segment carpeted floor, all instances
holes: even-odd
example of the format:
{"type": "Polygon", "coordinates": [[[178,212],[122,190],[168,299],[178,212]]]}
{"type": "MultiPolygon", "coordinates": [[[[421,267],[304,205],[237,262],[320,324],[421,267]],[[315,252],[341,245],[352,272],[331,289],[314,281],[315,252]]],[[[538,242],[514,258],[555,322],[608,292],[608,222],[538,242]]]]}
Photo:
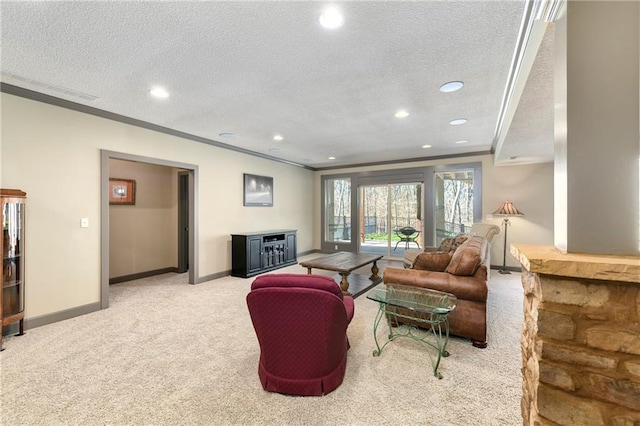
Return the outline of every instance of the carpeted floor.
{"type": "MultiPolygon", "coordinates": [[[[492,270],[489,303],[489,347],[483,350],[475,348],[465,339],[452,338],[449,345],[450,356],[441,363],[442,381],[433,376],[428,356],[417,343],[402,338],[389,344],[380,357],[372,357],[374,346],[372,331],[377,304],[360,295],[355,302],[355,316],[348,330],[351,345],[344,382],[335,392],[323,397],[292,397],[262,391],[257,375],[259,350],[245,303],[252,279],[227,277],[193,286],[187,284],[187,275],[169,274],[110,286],[110,309],[29,330],[23,337],[5,337],[5,351],[1,353],[1,425],[369,425],[373,424],[456,425],[520,425],[521,372],[520,337],[522,322],[522,291],[519,274],[501,275],[492,270]]],[[[305,273],[304,269],[296,265],[277,272],[305,273]]]]}

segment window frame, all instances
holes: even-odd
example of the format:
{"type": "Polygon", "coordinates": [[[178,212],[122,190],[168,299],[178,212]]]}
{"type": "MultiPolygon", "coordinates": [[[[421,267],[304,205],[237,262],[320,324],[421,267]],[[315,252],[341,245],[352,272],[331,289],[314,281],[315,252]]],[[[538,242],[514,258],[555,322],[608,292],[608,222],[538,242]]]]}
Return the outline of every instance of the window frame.
{"type": "Polygon", "coordinates": [[[473,201],[474,215],[474,223],[482,222],[482,161],[471,162],[451,164],[433,165],[422,167],[346,173],[341,173],[321,175],[321,192],[320,197],[321,215],[320,232],[321,242],[320,247],[323,252],[347,251],[356,253],[358,249],[358,239],[359,219],[358,215],[352,213],[358,211],[360,187],[364,185],[382,185],[398,183],[423,183],[422,205],[424,230],[421,236],[421,246],[434,246],[436,237],[435,224],[435,202],[434,198],[435,186],[435,173],[440,172],[464,170],[473,170],[473,185],[474,197],[473,201]],[[351,182],[351,226],[350,241],[327,241],[325,232],[326,208],[326,193],[328,180],[349,178],[351,182]]]}

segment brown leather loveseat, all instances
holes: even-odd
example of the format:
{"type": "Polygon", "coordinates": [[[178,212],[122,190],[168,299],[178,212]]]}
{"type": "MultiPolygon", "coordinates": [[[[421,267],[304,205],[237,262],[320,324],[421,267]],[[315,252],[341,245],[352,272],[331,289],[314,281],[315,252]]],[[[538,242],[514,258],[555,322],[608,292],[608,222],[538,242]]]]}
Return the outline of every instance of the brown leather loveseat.
{"type": "MultiPolygon", "coordinates": [[[[389,267],[384,270],[383,280],[385,284],[397,284],[427,288],[454,294],[458,299],[456,308],[449,315],[450,334],[471,339],[473,346],[485,349],[487,342],[486,322],[488,287],[488,280],[490,264],[490,253],[488,241],[484,236],[471,235],[465,242],[460,245],[452,252],[423,252],[418,255],[410,269],[395,268],[389,267]]],[[[407,323],[411,320],[402,320],[407,323]]],[[[420,326],[416,321],[415,325],[420,326]]]]}

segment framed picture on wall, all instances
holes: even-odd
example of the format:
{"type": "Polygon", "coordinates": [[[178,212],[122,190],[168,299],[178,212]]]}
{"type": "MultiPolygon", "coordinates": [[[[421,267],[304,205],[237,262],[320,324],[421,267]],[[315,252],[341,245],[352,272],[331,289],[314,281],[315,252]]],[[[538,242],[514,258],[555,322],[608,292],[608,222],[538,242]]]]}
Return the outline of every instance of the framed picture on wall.
{"type": "Polygon", "coordinates": [[[273,177],[262,176],[244,173],[244,206],[266,206],[268,207],[273,206],[273,177]]]}
{"type": "Polygon", "coordinates": [[[109,205],[135,205],[136,189],[136,184],[135,180],[115,178],[109,178],[109,187],[108,191],[109,195],[109,205]]]}

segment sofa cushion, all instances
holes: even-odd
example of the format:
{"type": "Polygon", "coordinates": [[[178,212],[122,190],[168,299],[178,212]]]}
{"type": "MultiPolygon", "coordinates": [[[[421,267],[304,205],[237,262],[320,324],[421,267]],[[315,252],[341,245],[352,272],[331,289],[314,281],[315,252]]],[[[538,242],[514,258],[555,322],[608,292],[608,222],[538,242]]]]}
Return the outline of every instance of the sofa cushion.
{"type": "Polygon", "coordinates": [[[444,272],[448,265],[452,257],[452,253],[448,252],[423,252],[418,254],[412,265],[412,269],[434,271],[440,272],[444,272]]]}
{"type": "Polygon", "coordinates": [[[448,238],[443,239],[440,245],[437,250],[438,251],[449,252],[453,252],[463,243],[469,238],[469,235],[461,233],[454,237],[448,238]]]}
{"type": "Polygon", "coordinates": [[[457,248],[453,254],[450,262],[445,271],[451,274],[461,276],[471,276],[475,274],[483,259],[484,255],[484,246],[486,239],[479,236],[473,236],[469,238],[457,248]]]}

